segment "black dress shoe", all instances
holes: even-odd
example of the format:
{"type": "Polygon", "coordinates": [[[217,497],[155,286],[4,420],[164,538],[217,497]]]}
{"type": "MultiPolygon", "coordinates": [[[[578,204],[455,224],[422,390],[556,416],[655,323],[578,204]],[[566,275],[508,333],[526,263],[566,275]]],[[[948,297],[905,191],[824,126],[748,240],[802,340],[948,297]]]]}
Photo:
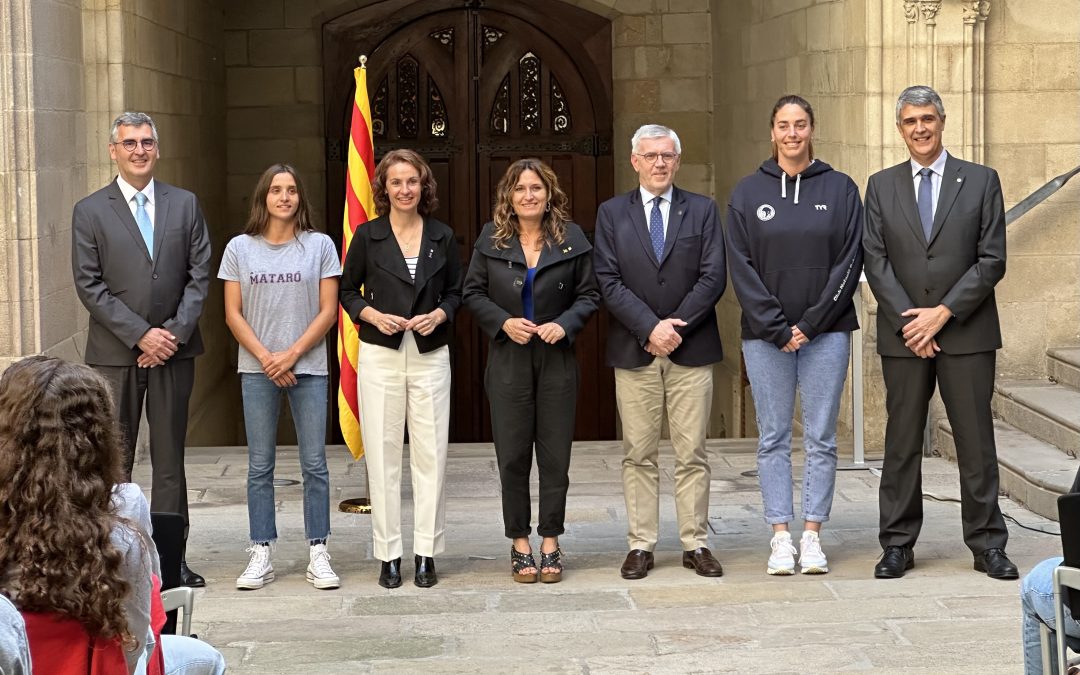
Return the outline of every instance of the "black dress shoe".
{"type": "Polygon", "coordinates": [[[419,587],[424,588],[428,588],[434,586],[438,581],[434,561],[432,557],[423,557],[415,554],[414,558],[415,568],[414,584],[419,587]]]}
{"type": "Polygon", "coordinates": [[[204,578],[190,569],[187,564],[186,560],[182,560],[180,566],[180,577],[182,585],[190,587],[205,587],[206,583],[204,578]]]}
{"type": "Polygon", "coordinates": [[[652,552],[639,549],[634,549],[629,552],[620,570],[621,576],[625,579],[641,579],[646,577],[649,569],[654,568],[654,557],[652,552]]]}
{"type": "Polygon", "coordinates": [[[974,570],[986,573],[991,578],[1005,580],[1014,580],[1018,578],[1018,569],[1007,557],[1004,550],[999,548],[991,548],[974,557],[974,570]]]}
{"type": "Polygon", "coordinates": [[[378,584],[387,589],[397,588],[402,585],[401,569],[401,558],[382,562],[381,571],[378,584]]]}
{"type": "Polygon", "coordinates": [[[881,558],[875,567],[874,572],[875,578],[884,579],[903,577],[906,571],[914,568],[914,558],[912,548],[904,546],[886,546],[881,558]]]}
{"type": "Polygon", "coordinates": [[[721,565],[708,548],[700,547],[694,550],[683,552],[682,562],[684,567],[690,569],[694,569],[698,575],[708,577],[718,577],[722,576],[723,572],[721,565]]]}

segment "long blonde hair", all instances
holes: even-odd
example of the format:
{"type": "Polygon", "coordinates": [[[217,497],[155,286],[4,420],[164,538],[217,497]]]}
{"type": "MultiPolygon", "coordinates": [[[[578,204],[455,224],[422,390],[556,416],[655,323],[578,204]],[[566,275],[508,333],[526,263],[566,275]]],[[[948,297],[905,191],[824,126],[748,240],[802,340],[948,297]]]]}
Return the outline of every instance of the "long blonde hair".
{"type": "Polygon", "coordinates": [[[518,235],[518,225],[517,216],[513,209],[512,195],[523,171],[532,171],[539,177],[547,192],[548,200],[541,223],[541,233],[546,245],[561,245],[566,237],[566,224],[569,220],[567,212],[568,199],[559,186],[557,176],[553,170],[537,158],[525,158],[511,164],[497,186],[493,218],[496,227],[492,237],[494,247],[498,249],[509,248],[513,239],[518,235]]]}

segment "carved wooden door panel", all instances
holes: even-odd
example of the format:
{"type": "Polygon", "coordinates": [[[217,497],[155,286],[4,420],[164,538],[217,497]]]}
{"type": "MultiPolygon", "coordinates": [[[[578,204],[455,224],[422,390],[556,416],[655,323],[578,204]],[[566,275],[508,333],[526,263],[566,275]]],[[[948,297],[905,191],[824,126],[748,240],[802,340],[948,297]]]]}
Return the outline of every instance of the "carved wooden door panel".
{"type": "MultiPolygon", "coordinates": [[[[347,74],[358,53],[366,53],[376,160],[392,148],[405,147],[417,150],[429,161],[438,184],[439,207],[434,215],[453,227],[465,265],[484,223],[490,220],[495,186],[509,164],[520,157],[538,157],[553,167],[570,200],[572,217],[591,237],[597,204],[612,195],[609,26],[601,26],[596,17],[554,1],[542,13],[519,2],[490,0],[480,8],[469,2],[447,10],[447,3],[422,0],[379,15],[372,8],[355,12],[324,26],[328,130],[328,213],[341,213],[344,166],[334,149],[344,142],[348,121],[341,112],[352,104],[347,74]],[[586,63],[585,43],[606,59],[606,64],[586,63]],[[582,50],[576,63],[570,52],[576,46],[582,50]]],[[[482,388],[487,341],[466,310],[458,314],[452,348],[453,378],[451,441],[490,441],[489,408],[482,388]]],[[[614,377],[602,358],[607,315],[601,312],[577,340],[581,381],[576,436],[578,440],[615,438],[614,377]]]]}

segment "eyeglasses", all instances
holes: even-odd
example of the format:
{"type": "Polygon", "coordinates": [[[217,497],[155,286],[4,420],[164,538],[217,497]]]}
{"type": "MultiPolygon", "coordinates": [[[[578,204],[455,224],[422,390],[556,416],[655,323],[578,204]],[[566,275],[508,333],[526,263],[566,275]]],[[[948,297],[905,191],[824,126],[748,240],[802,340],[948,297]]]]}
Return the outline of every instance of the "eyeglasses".
{"type": "Polygon", "coordinates": [[[650,164],[654,163],[659,159],[662,164],[669,164],[679,157],[679,153],[669,152],[659,153],[652,152],[648,153],[633,153],[650,164]]]}
{"type": "Polygon", "coordinates": [[[140,144],[143,150],[148,152],[152,151],[156,148],[157,142],[154,138],[143,138],[141,142],[134,139],[127,139],[112,144],[115,145],[120,145],[128,152],[134,152],[140,144]]]}

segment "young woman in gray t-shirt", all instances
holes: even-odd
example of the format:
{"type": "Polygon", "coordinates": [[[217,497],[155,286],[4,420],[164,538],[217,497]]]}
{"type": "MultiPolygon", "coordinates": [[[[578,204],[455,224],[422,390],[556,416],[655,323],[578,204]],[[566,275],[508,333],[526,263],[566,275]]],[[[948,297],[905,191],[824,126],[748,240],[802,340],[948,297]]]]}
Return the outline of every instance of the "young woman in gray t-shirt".
{"type": "Polygon", "coordinates": [[[242,589],[258,589],[275,578],[270,559],[271,545],[276,539],[274,480],[277,423],[282,392],[288,397],[295,426],[303,479],[305,534],[311,549],[306,579],[319,589],[339,588],[340,582],[329,562],[326,544],[329,533],[329,482],[325,451],[328,381],[325,335],[335,322],[340,269],[336,250],[330,237],[314,230],[301,180],[291,165],[274,164],[263,173],[255,189],[245,231],[227,244],[218,276],[225,281],[226,323],[239,343],[238,370],[240,374],[249,457],[247,488],[251,546],[249,563],[235,584],[242,589]]]}

